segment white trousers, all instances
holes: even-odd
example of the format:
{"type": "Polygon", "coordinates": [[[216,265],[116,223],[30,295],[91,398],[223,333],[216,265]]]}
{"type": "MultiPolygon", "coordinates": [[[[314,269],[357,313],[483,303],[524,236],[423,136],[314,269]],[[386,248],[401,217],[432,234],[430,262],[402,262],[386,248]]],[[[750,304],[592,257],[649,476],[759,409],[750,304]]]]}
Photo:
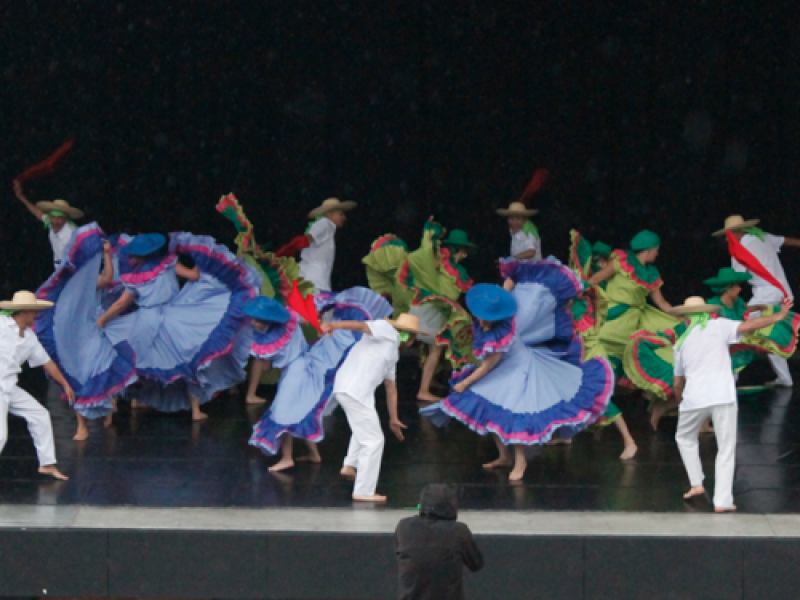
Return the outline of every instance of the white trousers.
{"type": "Polygon", "coordinates": [[[710,416],[713,423],[718,448],[715,465],[715,485],[713,503],[717,508],[730,508],[734,506],[732,490],[735,468],[738,404],[733,403],[713,406],[697,410],[680,411],[676,435],[676,441],[692,487],[703,484],[704,475],[700,458],[698,439],[701,427],[710,416]]]}
{"type": "MultiPolygon", "coordinates": [[[[772,354],[768,354],[769,361],[777,377],[776,384],[784,386],[793,386],[793,381],[787,359],[772,354]]],[[[776,305],[781,303],[783,299],[782,293],[775,288],[768,288],[760,287],[754,289],[753,296],[748,304],[751,305],[758,305],[762,304],[769,305],[776,305]]],[[[761,312],[755,311],[751,316],[759,316],[761,312]]]]}
{"type": "Polygon", "coordinates": [[[51,420],[48,411],[28,393],[15,385],[11,392],[7,394],[0,392],[0,451],[1,453],[8,439],[8,428],[7,417],[8,413],[24,418],[26,421],[36,449],[40,466],[44,466],[56,464],[54,439],[51,420]]]}
{"type": "Polygon", "coordinates": [[[356,476],[353,494],[369,496],[375,494],[381,463],[384,441],[384,437],[377,412],[374,403],[367,406],[347,394],[337,393],[335,397],[345,413],[352,432],[347,454],[344,460],[344,466],[356,468],[356,476]]]}

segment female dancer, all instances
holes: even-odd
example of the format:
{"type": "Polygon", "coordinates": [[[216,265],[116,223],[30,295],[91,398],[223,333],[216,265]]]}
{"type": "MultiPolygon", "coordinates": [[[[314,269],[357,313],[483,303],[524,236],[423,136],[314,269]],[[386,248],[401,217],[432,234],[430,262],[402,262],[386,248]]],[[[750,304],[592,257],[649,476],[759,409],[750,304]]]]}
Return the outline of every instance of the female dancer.
{"type": "Polygon", "coordinates": [[[605,410],[613,390],[613,373],[606,359],[594,358],[582,363],[580,357],[581,347],[575,336],[567,305],[582,288],[574,274],[553,258],[535,263],[503,262],[501,270],[506,280],[504,288],[490,284],[478,284],[466,296],[467,306],[474,316],[474,351],[483,361],[479,367],[469,365],[451,378],[451,393],[442,401],[419,411],[441,427],[453,416],[480,434],[493,433],[500,457],[483,466],[487,468],[513,467],[509,477],[511,481],[521,479],[527,466],[523,445],[544,444],[560,427],[570,427],[576,430],[586,426],[605,410]],[[515,445],[513,463],[507,445],[515,445]]]}

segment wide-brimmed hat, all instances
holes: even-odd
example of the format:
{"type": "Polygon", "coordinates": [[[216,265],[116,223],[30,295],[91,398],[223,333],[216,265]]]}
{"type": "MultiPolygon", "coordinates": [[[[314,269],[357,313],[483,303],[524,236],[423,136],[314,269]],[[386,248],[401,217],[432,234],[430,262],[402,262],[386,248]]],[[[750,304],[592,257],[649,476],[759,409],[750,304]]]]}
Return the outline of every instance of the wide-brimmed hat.
{"type": "Polygon", "coordinates": [[[120,247],[120,253],[132,256],[146,256],[158,250],[165,245],[166,239],[164,235],[156,233],[151,233],[147,234],[140,234],[136,236],[129,242],[125,245],[120,247]]]}
{"type": "Polygon", "coordinates": [[[55,303],[48,301],[37,299],[34,293],[25,290],[16,292],[11,301],[0,301],[0,310],[44,310],[52,307],[55,303]]]}
{"type": "Polygon", "coordinates": [[[290,314],[288,310],[278,302],[272,298],[263,296],[251,299],[245,303],[243,310],[246,315],[263,321],[275,322],[282,324],[288,322],[290,318],[290,314]]]}
{"type": "Polygon", "coordinates": [[[715,277],[704,280],[703,283],[713,287],[719,287],[728,286],[733,284],[747,282],[752,278],[752,274],[745,272],[739,272],[730,267],[724,267],[719,269],[718,273],[715,277]]]}
{"type": "Polygon", "coordinates": [[[396,320],[386,319],[396,330],[422,335],[431,335],[427,333],[419,330],[419,321],[418,317],[407,313],[403,313],[398,316],[396,320]]]}
{"type": "Polygon", "coordinates": [[[711,236],[717,236],[724,235],[727,230],[733,231],[745,229],[756,225],[761,221],[757,219],[744,220],[741,215],[733,215],[726,218],[723,229],[714,232],[711,236]]]}
{"type": "Polygon", "coordinates": [[[707,304],[703,298],[695,296],[687,298],[683,305],[674,307],[668,311],[668,313],[675,316],[702,313],[712,313],[720,311],[723,307],[720,305],[715,305],[707,304]]]}
{"type": "Polygon", "coordinates": [[[45,213],[49,214],[55,211],[63,214],[70,219],[79,219],[84,216],[84,212],[78,208],[70,206],[68,202],[62,199],[57,199],[51,202],[45,201],[36,203],[36,206],[45,213]]]}
{"type": "Polygon", "coordinates": [[[468,235],[464,230],[458,229],[454,229],[449,232],[447,238],[442,241],[442,244],[447,246],[468,247],[474,248],[476,245],[469,241],[468,235]]]}
{"type": "Polygon", "coordinates": [[[605,258],[609,257],[613,251],[611,246],[601,241],[597,241],[592,247],[592,254],[605,258]]]}
{"type": "Polygon", "coordinates": [[[338,211],[350,211],[358,205],[352,201],[341,201],[337,198],[328,198],[318,207],[313,210],[308,214],[309,218],[315,218],[323,216],[329,212],[338,211]]]}
{"type": "Polygon", "coordinates": [[[630,247],[633,251],[638,252],[660,247],[661,242],[660,237],[654,232],[646,229],[637,233],[632,239],[630,243],[630,247]]]}
{"type": "Polygon", "coordinates": [[[466,304],[470,311],[477,317],[486,321],[499,321],[513,317],[517,311],[517,302],[511,294],[500,286],[493,284],[484,283],[473,286],[466,294],[466,304]]]}
{"type": "Polygon", "coordinates": [[[512,202],[507,209],[497,209],[497,214],[504,217],[513,216],[520,216],[527,217],[532,216],[538,213],[539,209],[529,209],[521,202],[512,202]]]}

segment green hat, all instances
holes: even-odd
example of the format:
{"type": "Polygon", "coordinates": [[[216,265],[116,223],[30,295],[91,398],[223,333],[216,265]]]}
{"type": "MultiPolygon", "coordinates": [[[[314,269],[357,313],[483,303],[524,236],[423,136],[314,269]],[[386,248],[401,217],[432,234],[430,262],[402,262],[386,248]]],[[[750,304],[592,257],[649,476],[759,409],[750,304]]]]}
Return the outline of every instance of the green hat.
{"type": "Polygon", "coordinates": [[[631,249],[636,252],[647,250],[659,247],[661,242],[659,236],[655,233],[649,230],[642,230],[634,236],[630,244],[631,249]]]}
{"type": "Polygon", "coordinates": [[[733,284],[746,282],[750,280],[752,277],[751,273],[739,272],[730,267],[724,267],[719,269],[717,276],[712,278],[706,279],[703,283],[714,288],[726,288],[733,284]]]}
{"type": "Polygon", "coordinates": [[[612,247],[604,242],[598,241],[592,247],[592,254],[605,258],[608,258],[613,251],[612,247]]]}
{"type": "Polygon", "coordinates": [[[441,243],[447,246],[466,247],[477,247],[469,241],[467,233],[463,230],[457,229],[452,229],[449,233],[446,239],[441,243]]]}

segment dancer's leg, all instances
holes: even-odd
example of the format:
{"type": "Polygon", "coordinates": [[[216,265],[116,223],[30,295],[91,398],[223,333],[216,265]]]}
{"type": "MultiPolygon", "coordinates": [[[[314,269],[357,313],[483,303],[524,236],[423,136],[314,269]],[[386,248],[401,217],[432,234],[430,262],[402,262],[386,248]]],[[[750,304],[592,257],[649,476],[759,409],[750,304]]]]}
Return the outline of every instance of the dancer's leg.
{"type": "Polygon", "coordinates": [[[200,406],[199,399],[193,395],[189,394],[189,398],[191,406],[192,416],[192,421],[201,421],[207,419],[209,416],[200,410],[200,406]]]}
{"type": "Polygon", "coordinates": [[[666,402],[660,401],[654,403],[652,409],[650,422],[654,431],[658,429],[658,426],[661,419],[665,414],[678,408],[679,404],[673,397],[666,402]]]}
{"type": "Polygon", "coordinates": [[[304,462],[321,463],[321,457],[316,443],[309,440],[304,440],[307,446],[309,451],[308,455],[296,458],[298,462],[304,462]]]}
{"type": "Polygon", "coordinates": [[[497,435],[492,434],[492,439],[493,437],[499,453],[499,457],[494,461],[484,464],[483,467],[489,469],[511,467],[512,463],[511,456],[507,447],[497,435]]]}
{"type": "Polygon", "coordinates": [[[705,492],[703,485],[704,476],[699,453],[698,435],[701,427],[708,418],[708,410],[680,411],[676,436],[676,442],[690,481],[691,488],[683,497],[687,499],[705,492]]]}
{"type": "Polygon", "coordinates": [[[715,485],[713,502],[717,512],[724,512],[735,510],[732,491],[735,469],[738,406],[734,403],[712,407],[712,414],[715,426],[715,434],[718,448],[715,466],[715,485]]]}
{"type": "Polygon", "coordinates": [[[620,456],[620,460],[627,460],[631,459],[636,455],[638,448],[632,436],[621,413],[614,423],[623,438],[624,448],[623,452],[620,456]]]}
{"type": "Polygon", "coordinates": [[[88,420],[82,415],[76,411],[77,423],[77,429],[76,433],[73,438],[73,440],[78,441],[82,441],[88,439],[89,435],[88,424],[88,420]]]}
{"type": "Polygon", "coordinates": [[[257,395],[257,389],[262,375],[266,365],[266,361],[262,359],[254,358],[251,363],[251,368],[246,399],[246,404],[263,404],[267,401],[257,395]]]}
{"type": "Polygon", "coordinates": [[[292,436],[285,432],[281,440],[281,459],[275,464],[270,467],[269,471],[275,472],[294,467],[295,464],[293,458],[293,441],[292,436]]]}
{"type": "Polygon", "coordinates": [[[417,396],[418,400],[429,402],[437,402],[441,400],[441,397],[435,395],[430,392],[430,385],[437,366],[441,357],[444,347],[433,344],[428,347],[429,353],[423,366],[419,391],[417,396]]]}
{"type": "MultiPolygon", "coordinates": [[[[352,432],[352,436],[357,442],[358,447],[357,456],[355,482],[352,496],[354,500],[380,502],[385,501],[387,497],[378,495],[375,491],[380,470],[382,454],[384,445],[384,438],[379,419],[374,405],[367,405],[357,400],[340,393],[337,398],[345,413],[352,432]]],[[[353,462],[353,458],[348,451],[346,465],[353,462]]]]}
{"type": "Polygon", "coordinates": [[[518,481],[522,479],[527,466],[527,461],[525,455],[525,446],[520,444],[514,444],[514,467],[509,476],[509,481],[518,481]]]}
{"type": "Polygon", "coordinates": [[[788,365],[787,359],[772,354],[768,354],[768,358],[771,365],[777,376],[775,383],[777,386],[784,387],[793,387],[793,380],[788,365]]]}
{"type": "Polygon", "coordinates": [[[69,479],[56,468],[55,446],[52,425],[49,412],[29,394],[20,388],[16,386],[8,395],[8,412],[25,419],[36,449],[40,466],[38,472],[63,480],[69,479]]]}

